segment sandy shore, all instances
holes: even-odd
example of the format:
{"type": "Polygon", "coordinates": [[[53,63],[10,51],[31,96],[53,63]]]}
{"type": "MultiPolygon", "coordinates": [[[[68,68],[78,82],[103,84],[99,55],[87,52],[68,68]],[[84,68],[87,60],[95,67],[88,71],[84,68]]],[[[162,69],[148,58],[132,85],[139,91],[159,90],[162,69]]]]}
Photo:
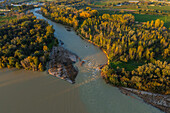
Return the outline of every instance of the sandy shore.
{"type": "Polygon", "coordinates": [[[127,88],[122,87],[118,88],[120,89],[122,93],[136,99],[138,98],[136,98],[131,94],[134,94],[141,98],[142,100],[143,98],[143,101],[154,106],[163,111],[167,113],[170,113],[170,95],[165,95],[153,93],[144,91],[136,90],[137,89],[127,88]]]}

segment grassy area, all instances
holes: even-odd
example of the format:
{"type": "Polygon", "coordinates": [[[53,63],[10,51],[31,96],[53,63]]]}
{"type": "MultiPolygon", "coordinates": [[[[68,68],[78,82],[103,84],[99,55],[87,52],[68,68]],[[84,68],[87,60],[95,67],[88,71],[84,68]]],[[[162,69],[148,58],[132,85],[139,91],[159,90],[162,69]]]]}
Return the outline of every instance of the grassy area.
{"type": "Polygon", "coordinates": [[[117,3],[126,1],[128,0],[102,0],[98,1],[94,1],[94,3],[92,4],[97,5],[105,5],[111,3],[117,3]]]}
{"type": "Polygon", "coordinates": [[[15,19],[17,17],[15,16],[12,17],[0,16],[0,26],[6,24],[6,21],[8,21],[12,19],[15,19]]]}
{"type": "MultiPolygon", "coordinates": [[[[16,2],[31,2],[40,1],[38,0],[10,0],[15,3],[16,2]]],[[[43,0],[41,0],[41,1],[42,1],[43,0]]]]}
{"type": "Polygon", "coordinates": [[[129,61],[125,63],[126,62],[117,61],[115,62],[114,62],[110,64],[112,68],[117,68],[117,67],[121,68],[125,68],[126,71],[131,71],[137,68],[139,67],[137,66],[141,66],[147,62],[143,61],[129,61]]]}
{"type": "MultiPolygon", "coordinates": [[[[126,1],[127,2],[127,1],[133,1],[133,0],[99,0],[97,1],[97,0],[93,0],[94,2],[93,3],[94,5],[105,5],[110,3],[120,3],[120,2],[125,2],[126,1]]],[[[138,0],[138,1],[143,1],[143,0],[138,0]]],[[[149,0],[145,0],[145,1],[149,1],[149,0]]],[[[134,1],[135,1],[135,0],[134,1]]]]}
{"type": "Polygon", "coordinates": [[[168,29],[170,26],[170,16],[167,16],[155,15],[141,14],[132,14],[135,16],[135,20],[140,22],[144,22],[158,19],[163,20],[165,24],[164,24],[168,29]]]}
{"type": "MultiPolygon", "coordinates": [[[[164,25],[168,28],[170,27],[170,16],[155,15],[143,14],[132,14],[135,16],[135,20],[141,22],[145,22],[154,20],[159,19],[164,21],[164,25]]],[[[116,11],[106,10],[97,10],[99,11],[99,15],[101,15],[105,13],[110,14],[119,14],[119,12],[118,11],[114,12],[116,11]]],[[[130,12],[126,12],[124,13],[128,13],[130,12]]]]}
{"type": "Polygon", "coordinates": [[[148,6],[148,9],[153,9],[166,11],[170,11],[170,6],[160,6],[162,7],[158,6],[148,6]]]}
{"type": "MultiPolygon", "coordinates": [[[[139,67],[137,66],[141,66],[149,62],[146,62],[148,61],[142,60],[138,61],[130,60],[127,62],[116,61],[111,63],[110,64],[111,67],[116,69],[117,67],[121,68],[125,68],[126,71],[131,71],[136,69],[137,68],[139,67]]],[[[165,61],[170,62],[170,58],[165,59],[161,56],[159,57],[157,57],[156,60],[165,61]]]]}

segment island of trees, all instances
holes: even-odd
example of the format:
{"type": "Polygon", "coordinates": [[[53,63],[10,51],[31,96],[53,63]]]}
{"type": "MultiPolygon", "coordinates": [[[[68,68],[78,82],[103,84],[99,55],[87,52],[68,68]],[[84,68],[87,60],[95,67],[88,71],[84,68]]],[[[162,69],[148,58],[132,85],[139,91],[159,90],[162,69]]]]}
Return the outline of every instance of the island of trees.
{"type": "Polygon", "coordinates": [[[170,94],[170,66],[169,62],[170,50],[170,34],[168,30],[164,26],[164,22],[158,19],[156,21],[146,22],[138,24],[135,24],[135,19],[133,15],[129,14],[113,14],[115,15],[105,14],[99,16],[97,10],[93,10],[89,7],[82,9],[77,9],[70,7],[58,5],[57,3],[53,2],[41,8],[41,10],[44,16],[56,22],[72,26],[82,38],[83,38],[100,47],[107,54],[108,58],[108,64],[102,69],[102,73],[103,77],[107,82],[116,86],[130,87],[142,90],[148,91],[165,94],[170,94]]]}
{"type": "Polygon", "coordinates": [[[36,18],[31,12],[26,15],[22,13],[15,19],[10,20],[6,25],[1,26],[0,31],[0,68],[4,68],[6,67],[11,68],[15,67],[19,69],[23,68],[27,70],[39,71],[43,71],[44,70],[46,66],[46,62],[47,62],[49,57],[49,53],[55,43],[56,46],[58,42],[57,40],[54,36],[54,29],[48,23],[43,20],[37,19],[36,18]]]}

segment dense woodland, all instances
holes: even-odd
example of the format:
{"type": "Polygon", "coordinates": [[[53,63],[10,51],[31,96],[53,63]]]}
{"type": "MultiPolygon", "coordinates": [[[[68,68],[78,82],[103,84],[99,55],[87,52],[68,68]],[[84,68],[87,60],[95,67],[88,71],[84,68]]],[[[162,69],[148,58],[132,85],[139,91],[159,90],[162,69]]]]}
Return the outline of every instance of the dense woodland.
{"type": "Polygon", "coordinates": [[[0,68],[4,68],[6,67],[10,68],[14,67],[19,68],[17,69],[23,68],[27,70],[42,71],[45,69],[46,63],[49,57],[49,52],[53,44],[57,44],[57,39],[55,39],[54,34],[54,29],[48,23],[43,20],[36,19],[36,17],[31,13],[30,13],[26,15],[24,14],[20,15],[17,19],[10,20],[6,25],[1,26],[0,31],[0,68]]]}
{"type": "Polygon", "coordinates": [[[123,14],[125,15],[117,14],[113,15],[105,14],[101,15],[103,16],[98,16],[98,12],[88,7],[86,9],[82,9],[78,10],[74,8],[58,5],[53,2],[53,3],[40,9],[43,13],[43,15],[55,21],[60,23],[69,25],[74,27],[79,35],[86,39],[90,41],[104,50],[108,56],[108,65],[102,69],[102,73],[105,80],[110,83],[117,86],[121,86],[130,87],[142,90],[155,92],[159,93],[170,94],[170,66],[169,62],[170,52],[170,34],[164,26],[164,22],[158,19],[155,21],[147,22],[139,24],[135,24],[135,19],[133,15],[129,14],[123,14]],[[143,62],[143,64],[137,68],[132,70],[126,70],[126,68],[120,68],[119,66],[115,67],[114,63],[118,61],[127,63],[132,61],[138,63],[138,61],[143,62]]]}
{"type": "Polygon", "coordinates": [[[65,6],[58,5],[58,3],[56,3],[56,6],[50,5],[51,4],[45,5],[45,6],[41,8],[41,10],[43,13],[43,15],[47,17],[56,22],[72,26],[73,27],[76,29],[78,28],[79,24],[83,22],[83,20],[84,20],[91,17],[97,16],[98,14],[97,10],[88,10],[91,8],[88,8],[84,10],[83,9],[81,10],[77,10],[77,9],[65,6]]]}

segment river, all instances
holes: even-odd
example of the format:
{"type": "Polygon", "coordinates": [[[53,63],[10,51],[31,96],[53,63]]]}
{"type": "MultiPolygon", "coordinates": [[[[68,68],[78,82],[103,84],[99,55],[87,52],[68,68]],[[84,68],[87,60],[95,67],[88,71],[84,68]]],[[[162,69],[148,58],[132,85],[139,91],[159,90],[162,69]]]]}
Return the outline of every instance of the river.
{"type": "Polygon", "coordinates": [[[81,67],[78,63],[74,64],[79,68],[79,73],[76,79],[76,83],[73,85],[65,81],[49,75],[45,72],[35,72],[22,70],[10,69],[4,69],[0,70],[0,113],[162,113],[159,109],[145,103],[140,99],[135,99],[125,95],[120,92],[118,88],[112,86],[105,83],[103,79],[101,78],[99,69],[97,71],[97,66],[101,64],[105,64],[107,62],[107,58],[105,54],[101,50],[95,46],[81,39],[74,31],[68,32],[63,25],[55,23],[46,18],[39,14],[35,13],[35,10],[39,10],[37,9],[31,10],[38,19],[43,19],[47,21],[52,25],[55,30],[55,37],[56,37],[64,42],[64,47],[73,52],[77,54],[82,59],[88,61],[81,67]]]}

